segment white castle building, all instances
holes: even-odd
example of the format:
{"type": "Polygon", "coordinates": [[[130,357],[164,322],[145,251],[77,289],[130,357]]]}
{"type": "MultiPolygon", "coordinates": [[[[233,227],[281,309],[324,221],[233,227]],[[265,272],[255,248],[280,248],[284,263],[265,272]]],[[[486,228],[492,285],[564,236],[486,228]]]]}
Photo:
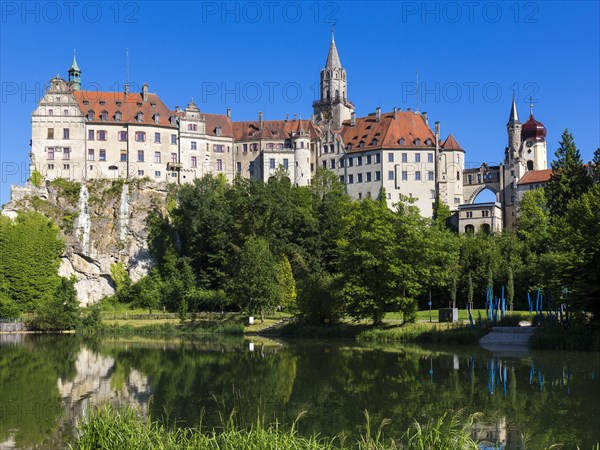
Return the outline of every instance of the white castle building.
{"type": "MultiPolygon", "coordinates": [[[[58,76],[51,79],[44,95],[32,115],[30,170],[38,170],[48,181],[60,177],[76,181],[103,178],[148,178],[162,182],[188,183],[209,173],[220,173],[230,180],[238,176],[266,181],[278,170],[285,170],[293,184],[301,186],[308,185],[318,166],[329,169],[338,175],[350,196],[356,199],[377,198],[384,188],[390,208],[403,196],[412,197],[424,216],[431,217],[437,196],[455,212],[461,205],[472,204],[479,191],[487,188],[496,192],[504,218],[495,216],[495,222],[510,226],[504,219],[514,213],[516,184],[527,170],[545,169],[545,129],[531,133],[529,125],[533,118],[521,127],[514,102],[509,123],[509,145],[504,166],[464,170],[465,152],[452,135],[441,139],[439,121],[431,129],[426,112],[395,109],[383,113],[379,107],[365,117],[356,117],[354,104],[348,99],[348,81],[332,33],[332,38],[325,66],[320,73],[320,98],[314,102],[312,120],[265,120],[259,111],[257,121],[238,122],[231,120],[230,110],[225,114],[209,114],[201,111],[192,99],[184,110],[172,110],[144,85],[139,92],[102,92],[81,90],[81,71],[75,59],[68,71],[68,81],[58,76]]],[[[468,216],[459,211],[459,221],[468,216]]]]}

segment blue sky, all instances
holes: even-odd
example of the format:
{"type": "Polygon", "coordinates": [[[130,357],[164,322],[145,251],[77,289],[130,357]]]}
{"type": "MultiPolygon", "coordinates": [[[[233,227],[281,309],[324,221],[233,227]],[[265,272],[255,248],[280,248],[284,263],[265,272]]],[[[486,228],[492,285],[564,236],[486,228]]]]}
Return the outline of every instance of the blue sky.
{"type": "Polygon", "coordinates": [[[418,69],[420,91],[419,110],[428,112],[431,124],[440,120],[443,138],[451,131],[467,152],[466,163],[500,162],[506,145],[506,127],[513,90],[517,94],[520,118],[526,121],[532,96],[535,117],[547,126],[548,156],[552,160],[563,130],[569,128],[586,162],[600,144],[600,11],[598,2],[418,2],[301,2],[280,0],[248,2],[48,2],[3,1],[0,5],[0,73],[2,92],[0,107],[0,151],[1,165],[0,204],[9,200],[9,185],[25,183],[31,129],[30,116],[46,82],[57,73],[65,77],[75,47],[84,85],[91,90],[121,90],[126,80],[125,53],[129,48],[129,80],[138,86],[145,82],[170,107],[185,106],[192,96],[204,112],[224,113],[229,106],[234,120],[254,120],[262,110],[266,119],[282,119],[287,114],[310,118],[320,71],[325,62],[329,45],[331,21],[335,21],[335,37],[340,57],[348,75],[348,96],[355,103],[358,116],[367,115],[380,105],[383,110],[416,108],[415,74],[418,69]]]}

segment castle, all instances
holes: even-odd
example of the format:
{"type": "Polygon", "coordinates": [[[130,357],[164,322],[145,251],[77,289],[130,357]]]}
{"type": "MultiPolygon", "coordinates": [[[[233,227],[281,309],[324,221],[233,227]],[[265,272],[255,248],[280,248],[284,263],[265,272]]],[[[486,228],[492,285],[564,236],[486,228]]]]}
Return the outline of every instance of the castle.
{"type": "MultiPolygon", "coordinates": [[[[256,121],[232,121],[230,109],[224,114],[210,114],[201,111],[193,100],[183,109],[170,110],[144,83],[141,92],[130,92],[126,84],[124,92],[82,91],[81,72],[74,57],[68,72],[68,81],[58,76],[51,79],[44,95],[32,115],[30,171],[38,170],[48,181],[60,177],[78,181],[102,178],[148,178],[161,182],[188,183],[209,173],[220,173],[230,180],[241,177],[266,181],[277,171],[285,171],[293,184],[306,187],[319,166],[333,171],[345,186],[348,194],[355,199],[377,198],[384,188],[389,208],[404,196],[414,199],[423,216],[432,217],[434,200],[439,197],[454,213],[460,232],[480,230],[493,231],[514,227],[515,206],[518,200],[518,185],[528,172],[538,172],[546,168],[546,130],[532,115],[524,125],[519,120],[514,98],[507,127],[508,141],[503,164],[496,166],[483,165],[476,169],[465,169],[465,152],[452,134],[441,139],[439,122],[430,128],[427,112],[395,109],[383,113],[380,108],[364,117],[356,117],[354,105],[349,99],[347,74],[340,60],[333,33],[326,62],[320,74],[320,97],[313,104],[313,119],[264,120],[260,111],[256,121]],[[479,192],[487,188],[496,193],[496,203],[473,204],[479,192]]],[[[537,176],[538,185],[544,182],[537,176]]]]}

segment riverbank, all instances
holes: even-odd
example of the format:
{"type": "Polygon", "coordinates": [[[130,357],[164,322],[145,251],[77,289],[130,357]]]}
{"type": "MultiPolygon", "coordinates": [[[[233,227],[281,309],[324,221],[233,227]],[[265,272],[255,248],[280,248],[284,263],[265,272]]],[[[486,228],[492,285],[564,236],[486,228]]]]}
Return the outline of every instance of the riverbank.
{"type": "Polygon", "coordinates": [[[380,424],[372,424],[368,414],[365,410],[365,432],[353,442],[349,443],[345,436],[321,437],[316,435],[302,436],[297,432],[297,423],[301,418],[302,412],[290,427],[283,426],[277,422],[268,425],[259,422],[249,427],[237,427],[231,414],[220,430],[203,430],[201,424],[194,428],[168,428],[156,421],[143,419],[135,410],[127,407],[117,408],[110,406],[104,406],[90,411],[78,428],[79,436],[71,448],[76,450],[99,449],[106,450],[149,449],[180,449],[199,448],[209,450],[234,450],[250,448],[265,450],[329,450],[348,449],[365,450],[412,449],[433,448],[437,450],[478,449],[477,443],[472,436],[474,422],[480,415],[473,415],[463,421],[459,414],[447,414],[423,427],[416,423],[412,426],[400,437],[385,437],[385,426],[390,422],[386,418],[380,424]]]}

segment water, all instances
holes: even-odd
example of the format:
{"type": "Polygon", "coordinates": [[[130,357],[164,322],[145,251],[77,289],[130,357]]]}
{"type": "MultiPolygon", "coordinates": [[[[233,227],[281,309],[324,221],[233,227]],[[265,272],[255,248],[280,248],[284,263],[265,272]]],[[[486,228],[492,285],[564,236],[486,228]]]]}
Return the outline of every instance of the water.
{"type": "Polygon", "coordinates": [[[235,407],[237,422],[248,424],[255,423],[258,414],[267,422],[276,419],[290,424],[302,410],[308,412],[298,425],[301,433],[319,432],[323,437],[343,432],[354,437],[365,431],[363,412],[366,408],[377,425],[384,417],[393,420],[387,431],[389,435],[399,436],[414,419],[425,422],[449,409],[484,413],[484,418],[478,426],[484,439],[482,446],[497,448],[523,448],[524,437],[530,436],[528,448],[540,449],[553,443],[564,443],[566,448],[591,449],[593,443],[600,441],[600,353],[535,352],[520,354],[494,354],[477,347],[362,347],[349,342],[255,340],[252,345],[242,338],[210,339],[190,343],[168,342],[83,341],[75,336],[21,336],[17,339],[0,339],[0,448],[24,447],[60,448],[90,404],[106,401],[118,401],[132,404],[156,418],[167,417],[181,425],[197,425],[202,418],[204,429],[222,425],[219,413],[226,415],[235,407]]]}
{"type": "Polygon", "coordinates": [[[80,195],[78,204],[79,210],[77,235],[79,236],[83,255],[88,256],[89,254],[89,250],[90,232],[91,226],[88,201],[89,197],[89,193],[85,184],[81,184],[80,195]]]}

